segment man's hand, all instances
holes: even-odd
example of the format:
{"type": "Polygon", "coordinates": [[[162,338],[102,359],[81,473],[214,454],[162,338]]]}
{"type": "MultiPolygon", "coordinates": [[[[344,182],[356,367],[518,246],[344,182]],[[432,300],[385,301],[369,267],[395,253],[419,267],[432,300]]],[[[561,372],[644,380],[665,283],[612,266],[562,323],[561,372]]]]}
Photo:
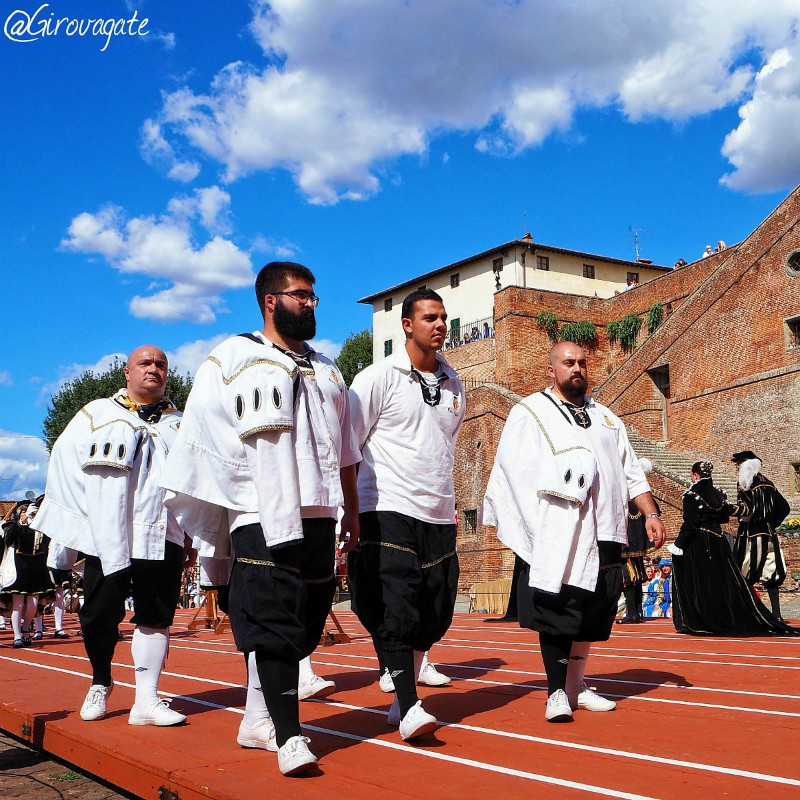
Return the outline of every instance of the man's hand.
{"type": "Polygon", "coordinates": [[[646,519],[645,524],[646,531],[648,538],[656,549],[662,548],[666,538],[666,533],[665,528],[660,518],[656,517],[653,517],[646,519]]]}
{"type": "Polygon", "coordinates": [[[340,522],[339,549],[339,553],[346,553],[354,549],[357,545],[360,531],[358,513],[345,511],[340,522]]]}
{"type": "Polygon", "coordinates": [[[186,533],[184,536],[184,555],[183,568],[185,572],[193,568],[196,562],[197,556],[197,551],[193,548],[191,539],[186,533]]]}
{"type": "Polygon", "coordinates": [[[658,509],[654,500],[650,492],[646,492],[633,498],[633,502],[641,513],[646,516],[645,527],[648,538],[656,549],[662,547],[666,539],[666,532],[663,524],[659,517],[655,516],[650,516],[658,513],[658,509]]]}

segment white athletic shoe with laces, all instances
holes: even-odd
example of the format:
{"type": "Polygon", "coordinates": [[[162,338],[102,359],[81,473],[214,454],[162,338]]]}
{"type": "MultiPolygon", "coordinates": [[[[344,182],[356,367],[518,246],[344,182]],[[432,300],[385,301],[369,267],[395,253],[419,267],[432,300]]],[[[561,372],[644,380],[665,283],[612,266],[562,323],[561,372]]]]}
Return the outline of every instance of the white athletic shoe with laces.
{"type": "Polygon", "coordinates": [[[278,763],[281,773],[286,776],[293,775],[307,770],[315,766],[319,760],[307,749],[311,739],[304,736],[293,736],[283,746],[278,749],[278,763]]]}
{"type": "Polygon", "coordinates": [[[336,685],[334,681],[327,680],[315,674],[307,684],[301,684],[298,689],[299,700],[323,699],[336,692],[336,685]]]}
{"type": "Polygon", "coordinates": [[[382,692],[387,693],[391,693],[395,691],[395,689],[392,677],[387,668],[380,676],[379,681],[379,685],[382,692]]]}
{"type": "Polygon", "coordinates": [[[546,706],[545,716],[547,721],[552,722],[569,722],[573,720],[572,710],[566,692],[559,689],[549,695],[546,706]]]}
{"type": "Polygon", "coordinates": [[[186,716],[169,708],[170,700],[158,697],[146,704],[134,704],[131,709],[128,722],[130,725],[143,726],[149,725],[163,727],[177,725],[185,722],[186,716]]]}
{"type": "Polygon", "coordinates": [[[400,722],[399,728],[401,737],[404,741],[422,736],[432,732],[436,729],[438,722],[436,718],[424,710],[421,701],[417,701],[406,714],[400,722]]]}
{"type": "Polygon", "coordinates": [[[274,724],[270,718],[265,718],[252,727],[246,725],[244,721],[241,722],[237,736],[237,742],[241,747],[262,749],[273,752],[278,752],[279,749],[276,742],[276,734],[274,724]]]}
{"type": "Polygon", "coordinates": [[[101,685],[92,685],[89,690],[80,711],[81,718],[86,721],[94,721],[102,718],[107,713],[107,700],[113,690],[113,683],[108,687],[101,685]]]}
{"type": "Polygon", "coordinates": [[[597,712],[604,712],[616,710],[616,702],[603,697],[598,694],[584,683],[580,691],[574,700],[570,696],[570,704],[573,710],[580,709],[597,712]]]}
{"type": "Polygon", "coordinates": [[[437,671],[436,667],[432,664],[428,662],[421,669],[418,678],[418,683],[433,687],[438,687],[447,685],[451,683],[451,678],[437,671]]]}

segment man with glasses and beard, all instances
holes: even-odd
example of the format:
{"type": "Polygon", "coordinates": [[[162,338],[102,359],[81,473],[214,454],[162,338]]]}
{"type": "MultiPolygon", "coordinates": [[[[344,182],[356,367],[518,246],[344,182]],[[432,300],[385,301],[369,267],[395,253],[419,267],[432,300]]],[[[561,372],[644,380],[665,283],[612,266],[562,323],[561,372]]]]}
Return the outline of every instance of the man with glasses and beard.
{"type": "Polygon", "coordinates": [[[608,409],[586,395],[588,385],[586,355],[579,345],[564,341],[552,347],[547,371],[553,385],[522,400],[509,413],[499,444],[483,505],[483,522],[498,528],[498,537],[526,563],[518,584],[519,626],[537,630],[548,683],[546,719],[551,722],[572,722],[574,710],[612,711],[617,705],[586,686],[584,678],[591,642],[609,639],[622,587],[622,549],[627,541],[627,514],[629,497],[645,517],[646,534],[657,549],[663,544],[665,532],[644,473],[630,445],[623,423],[608,409]]]}
{"type": "MultiPolygon", "coordinates": [[[[243,746],[277,751],[280,771],[286,776],[310,769],[317,763],[300,728],[298,702],[299,661],[307,659],[319,643],[334,595],[335,529],[338,507],[344,507],[340,538],[344,551],[354,547],[358,538],[358,507],[355,464],[361,459],[352,436],[347,388],[337,366],[306,344],[316,334],[314,276],[305,266],[290,262],[272,262],[259,271],[254,288],[264,320],[263,330],[230,338],[215,349],[197,373],[178,438],[161,483],[177,495],[167,502],[199,534],[200,555],[222,557],[232,554],[227,610],[237,647],[245,654],[248,673],[247,706],[236,740],[243,746]]],[[[300,697],[325,696],[336,686],[315,676],[310,673],[299,687],[300,697]]]]}

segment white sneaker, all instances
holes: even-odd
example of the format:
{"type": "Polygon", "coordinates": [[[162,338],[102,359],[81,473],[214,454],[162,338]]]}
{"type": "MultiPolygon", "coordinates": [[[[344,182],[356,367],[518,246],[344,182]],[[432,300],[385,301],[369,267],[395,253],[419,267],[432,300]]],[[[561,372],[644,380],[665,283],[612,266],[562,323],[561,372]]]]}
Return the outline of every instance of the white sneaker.
{"type": "Polygon", "coordinates": [[[676,556],[683,556],[684,551],[673,543],[670,543],[666,549],[672,554],[676,556]]]}
{"type": "Polygon", "coordinates": [[[598,694],[583,683],[583,687],[577,695],[577,699],[574,703],[570,701],[573,709],[581,709],[590,711],[601,712],[612,711],[616,709],[616,702],[603,697],[598,694]]]}
{"type": "Polygon", "coordinates": [[[102,685],[92,685],[89,690],[80,711],[81,718],[86,721],[94,721],[102,718],[107,713],[107,700],[113,690],[113,682],[110,686],[106,687],[102,685]]]}
{"type": "Polygon", "coordinates": [[[437,671],[436,667],[430,663],[426,663],[419,672],[418,683],[433,687],[445,686],[451,683],[451,678],[437,671]]]}
{"type": "Polygon", "coordinates": [[[393,680],[391,675],[386,668],[383,673],[380,675],[379,684],[381,691],[385,693],[391,693],[395,691],[393,680]]]}
{"type": "Polygon", "coordinates": [[[572,710],[566,693],[562,690],[557,690],[548,697],[545,716],[547,721],[552,722],[568,722],[573,720],[572,710]]]}
{"type": "Polygon", "coordinates": [[[309,750],[307,746],[311,739],[304,736],[293,736],[283,746],[278,749],[278,763],[281,773],[287,776],[299,773],[315,766],[319,760],[309,750]]]}
{"type": "Polygon", "coordinates": [[[145,726],[150,725],[162,727],[177,725],[186,721],[186,716],[169,708],[168,704],[170,700],[158,697],[146,704],[134,704],[131,709],[128,722],[130,725],[145,726]]]}
{"type": "Polygon", "coordinates": [[[399,727],[401,737],[404,741],[422,736],[435,730],[438,724],[437,719],[433,716],[425,711],[420,700],[408,711],[401,721],[399,727]]]}
{"type": "Polygon", "coordinates": [[[315,674],[309,683],[300,685],[298,690],[299,700],[323,699],[336,692],[336,686],[335,682],[324,679],[315,674]]]}
{"type": "Polygon", "coordinates": [[[237,736],[237,742],[240,746],[250,748],[258,748],[277,753],[279,749],[276,742],[276,734],[274,724],[270,718],[265,718],[252,727],[246,725],[244,721],[241,722],[237,736]]]}
{"type": "Polygon", "coordinates": [[[388,713],[387,721],[390,726],[399,727],[401,720],[400,707],[398,698],[396,696],[388,713]]]}

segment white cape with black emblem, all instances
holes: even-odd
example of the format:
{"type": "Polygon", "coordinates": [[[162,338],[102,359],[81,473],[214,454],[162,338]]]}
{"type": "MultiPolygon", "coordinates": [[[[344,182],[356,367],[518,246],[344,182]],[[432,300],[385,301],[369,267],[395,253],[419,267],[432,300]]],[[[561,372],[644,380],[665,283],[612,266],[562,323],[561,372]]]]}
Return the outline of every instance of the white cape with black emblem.
{"type": "Polygon", "coordinates": [[[100,558],[104,574],[111,574],[128,567],[131,559],[160,560],[164,558],[165,541],[183,544],[183,531],[164,505],[165,491],[158,485],[158,478],[181,420],[181,414],[175,410],[165,411],[157,423],[144,422],[135,412],[110,398],[91,401],[72,419],[54,445],[49,464],[45,498],[31,526],[51,537],[56,546],[50,548],[49,565],[58,568],[70,568],[78,551],[100,558]]]}
{"type": "Polygon", "coordinates": [[[303,538],[301,505],[336,506],[343,504],[338,462],[316,387],[308,384],[293,360],[256,335],[256,339],[235,335],[218,346],[198,370],[184,414],[184,420],[162,476],[162,485],[169,490],[167,505],[176,513],[202,556],[228,557],[231,520],[256,519],[261,525],[266,543],[271,546],[303,538]]]}
{"type": "Polygon", "coordinates": [[[516,405],[511,411],[504,427],[483,504],[482,517],[484,524],[497,526],[499,539],[530,565],[530,586],[556,594],[564,584],[594,591],[599,573],[598,541],[627,543],[627,502],[650,489],[630,444],[623,423],[609,409],[587,397],[586,410],[592,425],[586,429],[576,426],[555,398],[536,392],[516,405]]]}
{"type": "Polygon", "coordinates": [[[591,512],[591,489],[596,480],[596,459],[583,438],[581,429],[570,423],[556,405],[541,393],[536,393],[517,404],[509,414],[499,445],[483,504],[483,524],[497,526],[500,540],[530,564],[530,586],[556,594],[565,583],[591,590],[595,588],[599,563],[594,531],[584,535],[587,512],[591,512]]]}

